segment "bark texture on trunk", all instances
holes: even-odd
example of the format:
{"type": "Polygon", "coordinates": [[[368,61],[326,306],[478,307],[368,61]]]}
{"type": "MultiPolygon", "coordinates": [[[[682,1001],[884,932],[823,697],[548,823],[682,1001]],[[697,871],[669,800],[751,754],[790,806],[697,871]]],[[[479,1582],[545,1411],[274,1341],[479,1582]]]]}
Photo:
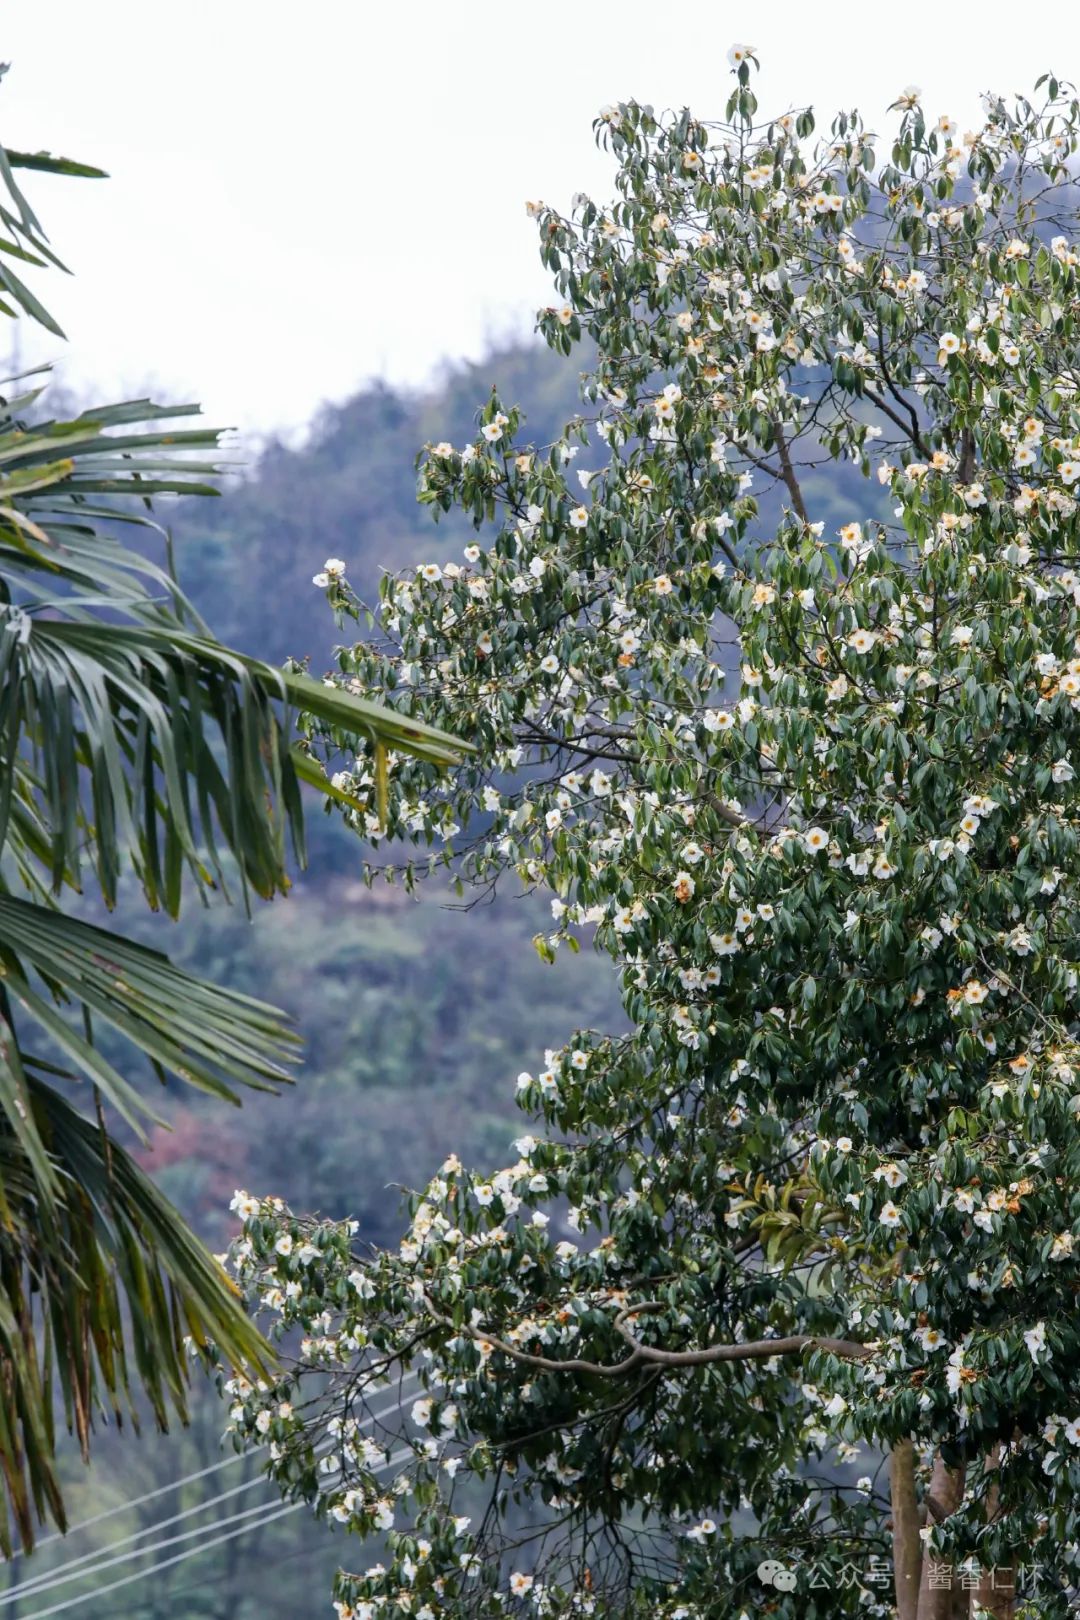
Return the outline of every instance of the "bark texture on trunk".
{"type": "Polygon", "coordinates": [[[919,1595],[922,1555],[919,1512],[915,1484],[915,1459],[913,1443],[908,1439],[894,1445],[890,1458],[890,1482],[892,1513],[893,1558],[897,1611],[897,1620],[918,1620],[919,1595]]]}
{"type": "MultiPolygon", "coordinates": [[[[970,1606],[970,1593],[962,1590],[960,1573],[952,1561],[935,1558],[928,1553],[923,1559],[922,1564],[916,1620],[957,1620],[957,1616],[966,1614],[970,1606]]],[[[964,1469],[949,1469],[939,1455],[934,1462],[927,1504],[930,1519],[938,1523],[953,1513],[963,1500],[964,1482],[964,1469]]]]}
{"type": "MultiPolygon", "coordinates": [[[[1014,1620],[1016,1605],[1015,1585],[1017,1576],[1016,1566],[998,1566],[980,1577],[975,1596],[977,1602],[997,1620],[1014,1620]]],[[[987,1493],[986,1516],[989,1523],[995,1521],[1000,1515],[999,1489],[996,1483],[992,1483],[987,1493]]],[[[1000,1451],[996,1446],[987,1465],[992,1468],[998,1466],[1000,1451]]]]}

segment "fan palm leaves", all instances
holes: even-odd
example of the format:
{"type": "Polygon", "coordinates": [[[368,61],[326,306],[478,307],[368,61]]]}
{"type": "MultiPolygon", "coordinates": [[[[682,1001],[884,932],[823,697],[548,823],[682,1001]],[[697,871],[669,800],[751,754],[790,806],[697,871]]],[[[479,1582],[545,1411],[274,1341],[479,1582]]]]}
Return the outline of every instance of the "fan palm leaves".
{"type": "MultiPolygon", "coordinates": [[[[190,1232],[113,1132],[140,1132],[151,1115],[136,1071],[181,1081],[236,1102],[238,1087],[274,1088],[289,1079],[298,1042],[277,1010],[199,980],[160,954],[63,910],[64,894],[89,893],[111,909],[135,879],[149,905],[175,917],[192,889],[268,897],[287,890],[289,857],[304,859],[301,784],[338,794],[293,734],[299,710],[370,739],[382,783],[386,749],[411,752],[443,767],[461,759],[469,744],[294,671],[276,669],[219,644],[179,588],[153,504],[158,496],[216,494],[220,435],[191,422],[197,410],[136,400],[49,421],[43,403],[47,369],[8,380],[0,407],[0,1468],[8,1509],[0,1503],[0,1550],[31,1546],[40,1519],[65,1520],[55,1465],[56,1425],[64,1422],[87,1452],[95,1414],[148,1408],[159,1424],[184,1414],[187,1354],[213,1342],[229,1361],[263,1365],[271,1353],[247,1319],[224,1272],[190,1232]]],[[[0,150],[0,313],[60,329],[22,277],[26,271],[59,264],[14,176],[21,169],[91,177],[100,172],[61,158],[0,150]]]]}

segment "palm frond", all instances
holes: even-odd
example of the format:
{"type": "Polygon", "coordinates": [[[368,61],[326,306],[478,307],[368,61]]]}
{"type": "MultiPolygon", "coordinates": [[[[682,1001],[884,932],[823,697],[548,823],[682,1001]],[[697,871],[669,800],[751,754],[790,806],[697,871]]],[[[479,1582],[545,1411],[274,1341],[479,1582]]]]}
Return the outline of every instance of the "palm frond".
{"type": "Polygon", "coordinates": [[[226,852],[255,893],[266,898],[287,888],[287,845],[303,856],[303,817],[292,743],[292,714],[301,707],[333,725],[367,732],[376,744],[412,752],[443,766],[457,758],[454,738],[298,673],[279,671],[201,637],[174,630],[166,637],[157,627],[39,618],[18,607],[0,605],[0,743],[11,758],[28,748],[30,770],[0,798],[0,844],[6,837],[16,788],[48,848],[51,886],[78,881],[89,858],[106,903],[115,904],[121,872],[130,863],[153,905],[179,912],[183,867],[199,883],[227,884],[226,852]]]}
{"type": "Polygon", "coordinates": [[[78,1026],[63,1016],[62,1007],[82,1007],[160,1067],[191,1085],[237,1103],[236,1086],[267,1090],[288,1082],[299,1042],[282,1024],[277,1010],[253,998],[206,983],[174,965],[165,955],[114,933],[18,898],[0,894],[0,966],[9,1007],[22,1010],[73,1068],[97,1085],[104,1096],[137,1131],[144,1116],[154,1117],[142,1097],[78,1026]]]}
{"type": "MultiPolygon", "coordinates": [[[[210,1342],[232,1363],[266,1370],[273,1354],[241,1309],[229,1278],[128,1153],[54,1090],[31,1075],[28,1081],[33,1112],[48,1143],[59,1193],[45,1222],[36,1218],[38,1182],[16,1137],[0,1125],[0,1173],[8,1209],[0,1224],[0,1469],[19,1541],[30,1548],[38,1521],[47,1515],[64,1524],[63,1505],[54,1467],[53,1403],[56,1398],[86,1453],[97,1412],[107,1408],[115,1419],[138,1423],[137,1387],[160,1428],[186,1417],[187,1364],[192,1350],[205,1351],[210,1342]]],[[[12,1546],[7,1516],[0,1513],[0,1548],[9,1557],[12,1546]]]]}

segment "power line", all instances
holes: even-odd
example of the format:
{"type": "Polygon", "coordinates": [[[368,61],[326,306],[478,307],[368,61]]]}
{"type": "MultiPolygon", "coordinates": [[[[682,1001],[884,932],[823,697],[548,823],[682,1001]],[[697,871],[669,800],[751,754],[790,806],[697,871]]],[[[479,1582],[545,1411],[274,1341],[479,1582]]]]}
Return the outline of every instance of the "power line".
{"type": "MultiPolygon", "coordinates": [[[[138,1547],[104,1558],[90,1568],[64,1574],[55,1579],[43,1578],[37,1583],[12,1592],[11,1597],[31,1595],[38,1596],[45,1590],[96,1575],[104,1570],[143,1557],[149,1552],[156,1552],[206,1534],[207,1527],[200,1526],[166,1538],[147,1547],[138,1547]]],[[[218,1520],[214,1528],[235,1524],[266,1512],[273,1502],[261,1502],[255,1506],[218,1520]]]]}
{"type": "MultiPolygon", "coordinates": [[[[82,1594],[51,1605],[28,1616],[25,1620],[41,1620],[148,1577],[246,1533],[257,1526],[248,1524],[205,1542],[198,1546],[176,1554],[144,1571],[137,1571],[98,1587],[94,1592],[82,1594]]],[[[304,1505],[301,1501],[284,1506],[275,1513],[267,1515],[260,1523],[267,1524],[294,1512],[304,1505]]]]}
{"type": "MultiPolygon", "coordinates": [[[[89,1517],[63,1531],[53,1532],[36,1542],[35,1551],[56,1540],[65,1540],[87,1528],[202,1478],[219,1471],[249,1457],[252,1452],[241,1452],[234,1455],[89,1517]]],[[[27,1555],[21,1551],[14,1556],[23,1557],[27,1555]]]]}
{"type": "MultiPolygon", "coordinates": [[[[34,1551],[57,1540],[66,1540],[84,1530],[119,1514],[127,1512],[145,1503],[249,1458],[260,1448],[240,1452],[86,1518],[62,1531],[55,1531],[37,1541],[34,1551]]],[[[373,1421],[377,1421],[391,1411],[400,1409],[403,1401],[374,1415],[373,1421]]],[[[401,1385],[407,1384],[420,1375],[415,1371],[408,1371],[400,1381],[401,1385]]],[[[14,1553],[11,1561],[28,1555],[21,1549],[14,1553]]]]}
{"type": "MultiPolygon", "coordinates": [[[[158,1574],[163,1570],[288,1515],[306,1505],[301,1501],[288,1504],[252,1523],[247,1523],[159,1562],[144,1570],[136,1571],[97,1588],[92,1592],[74,1596],[27,1616],[25,1620],[42,1620],[138,1581],[158,1574]]],[[[411,1449],[405,1447],[374,1472],[378,1474],[387,1471],[412,1454],[411,1449]]],[[[255,1510],[250,1510],[236,1517],[250,1517],[255,1510]]],[[[139,1553],[153,1549],[138,1549],[139,1553]]],[[[93,1569],[82,1574],[94,1574],[93,1569]]]]}
{"type": "MultiPolygon", "coordinates": [[[[8,1603],[22,1596],[37,1593],[46,1588],[82,1578],[118,1562],[141,1556],[148,1548],[136,1548],[128,1553],[108,1557],[98,1564],[103,1554],[113,1554],[116,1549],[182,1520],[204,1512],[238,1493],[268,1482],[265,1475],[258,1475],[234,1488],[111,1543],[108,1547],[96,1549],[64,1563],[55,1570],[43,1573],[8,1589],[0,1595],[0,1601],[8,1603]],[[92,1567],[87,1569],[78,1568],[89,1563],[92,1567]]],[[[203,1526],[157,1545],[161,1546],[206,1532],[203,1526]]],[[[227,1518],[226,1523],[235,1521],[227,1518]]]]}
{"type": "MultiPolygon", "coordinates": [[[[106,1546],[64,1562],[55,1569],[30,1578],[0,1594],[0,1609],[26,1596],[33,1596],[75,1580],[91,1577],[110,1567],[203,1533],[203,1529],[196,1529],[119,1555],[115,1550],[192,1516],[207,1512],[225,1500],[268,1480],[263,1473],[237,1486],[114,1541],[106,1546]]],[[[409,1396],[405,1395],[371,1415],[372,1426],[402,1410],[409,1396]]],[[[128,1508],[189,1480],[203,1476],[203,1470],[158,1491],[149,1493],[126,1504],[128,1508]]],[[[230,1524],[256,1513],[269,1504],[262,1504],[219,1522],[230,1524]]],[[[412,1453],[406,1450],[399,1453],[373,1472],[380,1473],[412,1453]]],[[[411,1372],[401,1383],[406,1383],[418,1375],[411,1372]]]]}
{"type": "MultiPolygon", "coordinates": [[[[277,1567],[294,1562],[298,1559],[310,1557],[313,1553],[324,1552],[331,1543],[320,1538],[271,1557],[260,1557],[259,1564],[260,1570],[277,1567]]],[[[170,1604],[210,1585],[217,1578],[210,1572],[207,1576],[197,1579],[178,1589],[169,1589],[167,1594],[170,1604]]]]}

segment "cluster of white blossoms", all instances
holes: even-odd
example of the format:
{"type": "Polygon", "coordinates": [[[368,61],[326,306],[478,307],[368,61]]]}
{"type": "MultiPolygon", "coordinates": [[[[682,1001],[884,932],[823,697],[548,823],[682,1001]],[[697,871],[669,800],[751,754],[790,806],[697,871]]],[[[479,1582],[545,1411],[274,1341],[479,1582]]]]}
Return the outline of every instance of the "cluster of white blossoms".
{"type": "MultiPolygon", "coordinates": [[[[490,398],[469,445],[432,444],[420,471],[423,502],[472,517],[479,535],[463,554],[386,576],[375,611],[379,636],[341,649],[338,678],[477,742],[478,756],[446,780],[418,761],[395,761],[385,846],[410,885],[440,866],[479,886],[515,877],[551,904],[541,955],[592,940],[617,963],[630,1028],[622,1035],[578,1034],[517,1083],[533,1125],[510,1166],[473,1175],[452,1158],[416,1198],[398,1251],[366,1254],[342,1231],[260,1203],[237,1250],[242,1284],[304,1342],[282,1385],[243,1392],[238,1431],[270,1437],[279,1479],[382,1545],[384,1563],[338,1580],[341,1620],[403,1614],[739,1617],[765,1554],[831,1570],[828,1615],[892,1613],[886,1594],[839,1578],[854,1553],[888,1554],[887,1508],[877,1487],[831,1482],[808,1463],[903,1445],[965,1471],[965,1494],[928,1545],[1005,1568],[1035,1556],[1052,1575],[1040,1614],[1065,1617],[1080,1474],[1076,1240],[1080,1237],[1080,861],[1080,531],[1080,289],[1072,161],[1080,113],[1070,91],[1044,80],[1034,101],[989,98],[978,129],[928,119],[912,90],[882,144],[849,112],[815,145],[809,112],[759,121],[743,46],[723,126],[625,104],[605,109],[597,131],[618,165],[614,202],[531,207],[557,291],[539,326],[553,348],[595,347],[581,414],[552,446],[522,445],[519,409],[490,398]],[[409,1453],[385,1479],[363,1449],[369,1393],[406,1371],[424,1388],[386,1443],[409,1453]],[[327,1382],[302,1415],[298,1391],[311,1376],[327,1382]]],[[[343,785],[370,803],[374,774],[360,738],[343,785]]],[[[807,1595],[769,1589],[770,1614],[806,1616],[807,1595]]],[[[327,563],[335,609],[365,611],[327,563]]]]}
{"type": "Polygon", "coordinates": [[[322,569],[312,577],[312,582],[317,588],[328,589],[342,581],[346,575],[347,566],[346,562],[340,558],[332,557],[326,560],[322,569]]]}

